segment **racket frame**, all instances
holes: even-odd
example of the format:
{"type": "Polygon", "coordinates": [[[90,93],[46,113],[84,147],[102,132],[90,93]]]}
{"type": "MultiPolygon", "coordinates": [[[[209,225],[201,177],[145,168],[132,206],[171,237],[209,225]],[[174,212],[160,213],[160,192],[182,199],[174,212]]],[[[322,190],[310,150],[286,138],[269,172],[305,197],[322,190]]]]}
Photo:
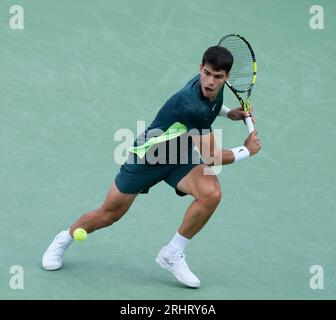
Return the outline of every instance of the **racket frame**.
{"type": "MultiPolygon", "coordinates": [[[[250,85],[247,89],[243,90],[238,90],[233,87],[230,83],[230,80],[226,81],[226,84],[234,94],[237,98],[241,106],[243,107],[244,111],[250,113],[251,109],[250,101],[250,97],[252,92],[253,87],[256,81],[257,68],[257,64],[254,52],[249,42],[243,37],[238,34],[230,34],[221,38],[218,44],[220,46],[226,47],[222,43],[224,40],[230,37],[237,37],[244,41],[248,48],[250,52],[252,59],[253,63],[252,67],[253,69],[253,73],[252,80],[250,85]],[[247,93],[246,97],[246,101],[245,102],[241,96],[241,93],[247,93]]],[[[254,130],[254,126],[251,117],[246,117],[244,121],[247,127],[249,133],[250,133],[254,130]]]]}

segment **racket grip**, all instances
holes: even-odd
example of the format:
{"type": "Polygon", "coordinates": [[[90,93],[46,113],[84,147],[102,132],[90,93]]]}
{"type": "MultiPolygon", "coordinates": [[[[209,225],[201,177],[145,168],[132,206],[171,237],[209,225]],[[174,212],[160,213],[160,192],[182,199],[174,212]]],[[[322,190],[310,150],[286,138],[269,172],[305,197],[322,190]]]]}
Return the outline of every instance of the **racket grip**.
{"type": "Polygon", "coordinates": [[[254,125],[252,121],[251,117],[248,117],[244,119],[245,123],[246,127],[247,125],[248,133],[250,133],[255,130],[254,127],[254,125]]]}

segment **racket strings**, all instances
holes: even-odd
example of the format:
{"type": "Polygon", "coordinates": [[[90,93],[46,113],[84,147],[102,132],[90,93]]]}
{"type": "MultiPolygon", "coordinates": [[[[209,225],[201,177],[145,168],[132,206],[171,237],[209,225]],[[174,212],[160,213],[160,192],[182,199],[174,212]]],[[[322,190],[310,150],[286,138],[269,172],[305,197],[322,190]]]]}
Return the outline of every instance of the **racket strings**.
{"type": "Polygon", "coordinates": [[[231,36],[223,39],[219,45],[224,47],[230,51],[234,58],[234,62],[232,68],[230,72],[230,78],[229,82],[232,87],[239,91],[247,91],[251,85],[254,73],[253,66],[253,58],[249,48],[247,44],[240,38],[235,36],[231,36]]]}

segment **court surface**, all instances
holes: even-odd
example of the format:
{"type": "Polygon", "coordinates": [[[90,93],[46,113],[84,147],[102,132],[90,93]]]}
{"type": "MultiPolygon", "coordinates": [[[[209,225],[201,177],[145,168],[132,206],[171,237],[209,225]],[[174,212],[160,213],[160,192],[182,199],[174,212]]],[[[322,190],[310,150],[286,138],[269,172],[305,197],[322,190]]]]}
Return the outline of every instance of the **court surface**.
{"type": "MultiPolygon", "coordinates": [[[[163,1],[152,0],[136,1],[79,0],[65,1],[23,0],[18,3],[6,0],[0,2],[0,224],[0,299],[334,299],[336,295],[335,197],[336,147],[334,93],[336,70],[335,18],[336,6],[335,1],[318,1],[324,10],[324,30],[314,30],[309,27],[311,1],[264,1],[181,0],[163,1]],[[234,165],[224,167],[218,177],[223,189],[223,200],[207,225],[191,242],[186,251],[188,263],[203,283],[199,290],[185,289],[167,272],[159,268],[154,261],[158,251],[175,233],[190,202],[190,197],[178,198],[170,187],[163,182],[151,190],[148,196],[139,196],[125,218],[111,227],[94,233],[83,243],[75,243],[66,254],[63,269],[57,272],[45,272],[40,266],[42,254],[56,234],[67,227],[82,214],[100,206],[118,170],[113,154],[120,142],[114,140],[114,135],[119,128],[136,129],[136,121],[144,120],[149,124],[163,103],[197,73],[203,52],[227,33],[238,33],[249,39],[255,50],[258,63],[258,76],[252,98],[263,148],[259,155],[234,165]],[[12,30],[9,26],[9,9],[14,3],[24,7],[24,30],[12,30]],[[10,267],[20,265],[24,271],[24,289],[12,289],[10,267]],[[317,265],[324,269],[323,289],[312,289],[310,268],[317,265]]],[[[240,124],[219,117],[212,127],[223,129],[223,145],[228,148],[241,145],[246,137],[246,129],[240,124]]],[[[236,106],[233,96],[225,98],[229,106],[236,106]]]]}

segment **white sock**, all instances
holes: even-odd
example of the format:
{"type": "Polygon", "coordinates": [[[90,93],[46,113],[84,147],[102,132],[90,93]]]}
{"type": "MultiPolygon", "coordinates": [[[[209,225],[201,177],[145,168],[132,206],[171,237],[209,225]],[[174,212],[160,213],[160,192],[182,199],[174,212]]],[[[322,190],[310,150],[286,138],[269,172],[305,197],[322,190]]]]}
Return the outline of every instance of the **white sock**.
{"type": "Polygon", "coordinates": [[[166,248],[166,249],[169,254],[173,254],[177,252],[178,251],[182,251],[182,253],[190,240],[179,234],[179,232],[176,232],[175,236],[173,238],[169,243],[166,248]]]}

